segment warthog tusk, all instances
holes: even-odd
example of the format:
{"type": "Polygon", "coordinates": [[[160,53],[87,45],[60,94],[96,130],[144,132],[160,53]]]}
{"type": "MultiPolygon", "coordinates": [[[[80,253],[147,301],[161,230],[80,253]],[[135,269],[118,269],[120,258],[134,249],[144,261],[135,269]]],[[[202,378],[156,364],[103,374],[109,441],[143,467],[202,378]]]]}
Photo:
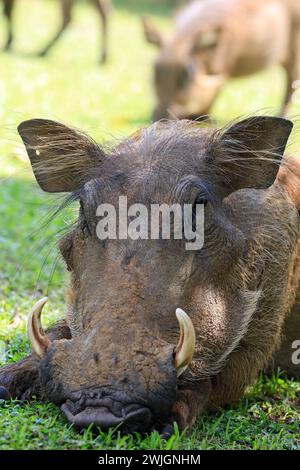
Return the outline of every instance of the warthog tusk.
{"type": "Polygon", "coordinates": [[[178,378],[187,368],[192,360],[195,348],[196,340],[194,327],[192,322],[188,315],[181,309],[177,307],[176,312],[176,316],[178,320],[180,327],[180,337],[177,345],[174,351],[175,365],[177,372],[178,378]]]}
{"type": "Polygon", "coordinates": [[[48,299],[49,298],[45,297],[38,301],[33,308],[29,315],[28,320],[27,326],[28,332],[28,338],[31,343],[33,350],[40,358],[44,356],[46,350],[51,343],[47,335],[45,334],[41,324],[41,313],[44,306],[48,299]]]}

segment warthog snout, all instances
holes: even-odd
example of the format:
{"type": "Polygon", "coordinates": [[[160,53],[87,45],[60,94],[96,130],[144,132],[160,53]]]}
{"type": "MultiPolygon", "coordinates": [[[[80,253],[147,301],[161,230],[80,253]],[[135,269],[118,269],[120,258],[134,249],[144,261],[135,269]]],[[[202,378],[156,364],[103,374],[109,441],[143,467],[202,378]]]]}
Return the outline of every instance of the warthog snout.
{"type": "Polygon", "coordinates": [[[165,118],[171,118],[170,114],[175,95],[180,99],[180,95],[188,84],[193,72],[190,66],[185,63],[177,61],[171,62],[173,61],[158,60],[155,65],[154,74],[154,82],[157,95],[159,98],[159,105],[154,112],[153,117],[154,120],[159,120],[165,118]]]}
{"type": "Polygon", "coordinates": [[[61,407],[67,418],[70,422],[80,429],[90,426],[92,423],[96,426],[100,426],[102,430],[107,430],[112,427],[116,427],[126,432],[145,431],[150,428],[153,423],[153,412],[147,407],[137,403],[129,403],[127,396],[123,397],[122,394],[116,394],[115,398],[109,395],[105,396],[101,390],[100,392],[90,392],[86,394],[80,393],[78,397],[73,400],[68,399],[61,407]]]}
{"type": "Polygon", "coordinates": [[[48,397],[59,405],[69,421],[80,429],[94,425],[106,430],[111,427],[117,427],[125,432],[145,431],[155,423],[164,424],[170,415],[176,396],[177,377],[181,376],[188,367],[192,359],[195,347],[195,333],[192,321],[184,311],[178,308],[176,314],[179,326],[177,346],[160,342],[146,330],[141,338],[138,334],[135,338],[131,326],[122,328],[110,320],[100,328],[96,327],[72,339],[52,342],[43,329],[41,322],[41,312],[48,298],[44,298],[36,303],[28,318],[28,335],[36,354],[41,360],[42,380],[46,382],[49,389],[48,397]],[[118,344],[124,344],[124,339],[135,339],[126,352],[111,344],[111,338],[119,336],[118,344]],[[79,383],[80,389],[76,389],[79,383]]]}
{"type": "Polygon", "coordinates": [[[178,62],[166,62],[158,61],[155,65],[155,79],[157,83],[163,83],[167,86],[164,94],[164,98],[168,92],[168,87],[172,86],[176,89],[180,89],[184,87],[188,80],[191,72],[189,67],[186,64],[178,62]]]}

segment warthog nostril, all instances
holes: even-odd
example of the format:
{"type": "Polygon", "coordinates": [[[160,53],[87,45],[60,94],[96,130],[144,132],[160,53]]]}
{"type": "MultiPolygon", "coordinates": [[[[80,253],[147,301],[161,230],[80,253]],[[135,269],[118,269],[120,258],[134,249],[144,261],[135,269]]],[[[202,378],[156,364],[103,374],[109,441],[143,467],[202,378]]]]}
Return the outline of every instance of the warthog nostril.
{"type": "Polygon", "coordinates": [[[122,409],[122,416],[115,416],[107,407],[95,407],[89,406],[77,414],[73,414],[66,402],[60,407],[70,422],[80,429],[90,426],[92,424],[99,427],[103,430],[108,430],[109,428],[118,426],[118,428],[127,432],[143,431],[149,428],[152,423],[152,414],[150,409],[134,404],[128,406],[122,409]]]}

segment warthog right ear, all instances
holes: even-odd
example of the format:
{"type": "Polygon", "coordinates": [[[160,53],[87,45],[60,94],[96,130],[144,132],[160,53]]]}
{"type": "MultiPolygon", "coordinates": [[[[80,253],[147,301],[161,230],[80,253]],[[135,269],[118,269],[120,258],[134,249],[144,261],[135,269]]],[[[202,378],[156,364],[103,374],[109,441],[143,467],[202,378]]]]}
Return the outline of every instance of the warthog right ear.
{"type": "Polygon", "coordinates": [[[55,121],[40,119],[33,119],[22,122],[18,127],[18,131],[25,145],[32,167],[36,179],[42,189],[47,192],[71,192],[77,189],[90,179],[93,168],[98,168],[104,157],[104,153],[98,145],[91,139],[84,134],[55,121]]]}
{"type": "Polygon", "coordinates": [[[215,155],[217,164],[221,172],[225,194],[244,188],[266,189],[274,183],[289,137],[293,127],[293,123],[289,120],[277,117],[263,116],[255,116],[236,123],[227,129],[222,135],[217,144],[215,155]]]}
{"type": "Polygon", "coordinates": [[[163,35],[153,23],[146,17],[141,17],[144,29],[145,37],[148,42],[153,45],[155,45],[159,47],[162,47],[164,40],[163,35]]]}

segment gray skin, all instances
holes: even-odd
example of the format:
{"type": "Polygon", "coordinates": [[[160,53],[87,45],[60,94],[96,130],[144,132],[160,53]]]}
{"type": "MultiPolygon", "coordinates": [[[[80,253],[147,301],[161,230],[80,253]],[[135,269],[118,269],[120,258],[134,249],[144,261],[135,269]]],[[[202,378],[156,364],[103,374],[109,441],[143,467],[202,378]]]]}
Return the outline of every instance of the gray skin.
{"type": "Polygon", "coordinates": [[[194,118],[209,114],[213,104],[223,86],[232,78],[247,76],[277,64],[283,66],[287,74],[286,92],[281,113],[286,113],[293,94],[293,82],[299,78],[300,50],[300,5],[298,0],[196,0],[181,9],[175,17],[170,35],[162,34],[148,19],[144,19],[145,34],[147,41],[159,47],[154,69],[154,86],[157,99],[157,105],[153,114],[154,120],[165,118],[194,118]]]}
{"type": "MultiPolygon", "coordinates": [[[[100,63],[105,63],[107,59],[107,39],[108,17],[111,7],[111,0],[91,0],[91,2],[95,7],[99,15],[102,27],[101,34],[101,38],[102,44],[101,48],[100,63]]],[[[41,56],[45,56],[52,49],[70,23],[72,18],[72,13],[75,2],[75,0],[59,0],[62,19],[61,26],[55,35],[51,40],[39,54],[41,56]]],[[[6,39],[5,50],[10,50],[13,42],[13,14],[15,6],[15,0],[2,0],[4,7],[3,12],[7,20],[8,30],[7,41],[6,39]]]]}
{"type": "Polygon", "coordinates": [[[164,431],[175,419],[181,429],[192,426],[199,412],[236,402],[267,365],[277,366],[276,351],[280,353],[280,365],[299,378],[299,366],[292,364],[292,342],[300,337],[299,309],[295,308],[299,279],[298,251],[300,195],[300,167],[296,161],[292,166],[287,161],[279,167],[292,127],[291,121],[269,117],[252,117],[221,130],[207,130],[190,121],[156,123],[136,133],[107,152],[84,134],[56,122],[38,119],[23,122],[18,129],[27,150],[37,182],[47,192],[67,192],[80,201],[78,224],[58,244],[70,275],[66,318],[47,332],[51,341],[40,358],[34,354],[0,370],[0,392],[4,399],[8,396],[30,399],[32,394],[61,406],[67,418],[79,428],[94,424],[106,429],[119,424],[124,432],[143,431],[155,428],[164,431]],[[126,195],[129,203],[177,203],[205,204],[205,235],[203,248],[198,251],[186,251],[184,240],[99,240],[96,234],[96,208],[100,202],[117,204],[119,195],[126,195]],[[177,379],[173,351],[178,341],[179,328],[175,313],[177,307],[184,309],[193,321],[196,333],[196,347],[193,359],[187,370],[177,379]],[[289,338],[282,338],[283,330],[290,320],[294,325],[289,338]],[[279,351],[281,342],[286,352],[279,351]]]}

